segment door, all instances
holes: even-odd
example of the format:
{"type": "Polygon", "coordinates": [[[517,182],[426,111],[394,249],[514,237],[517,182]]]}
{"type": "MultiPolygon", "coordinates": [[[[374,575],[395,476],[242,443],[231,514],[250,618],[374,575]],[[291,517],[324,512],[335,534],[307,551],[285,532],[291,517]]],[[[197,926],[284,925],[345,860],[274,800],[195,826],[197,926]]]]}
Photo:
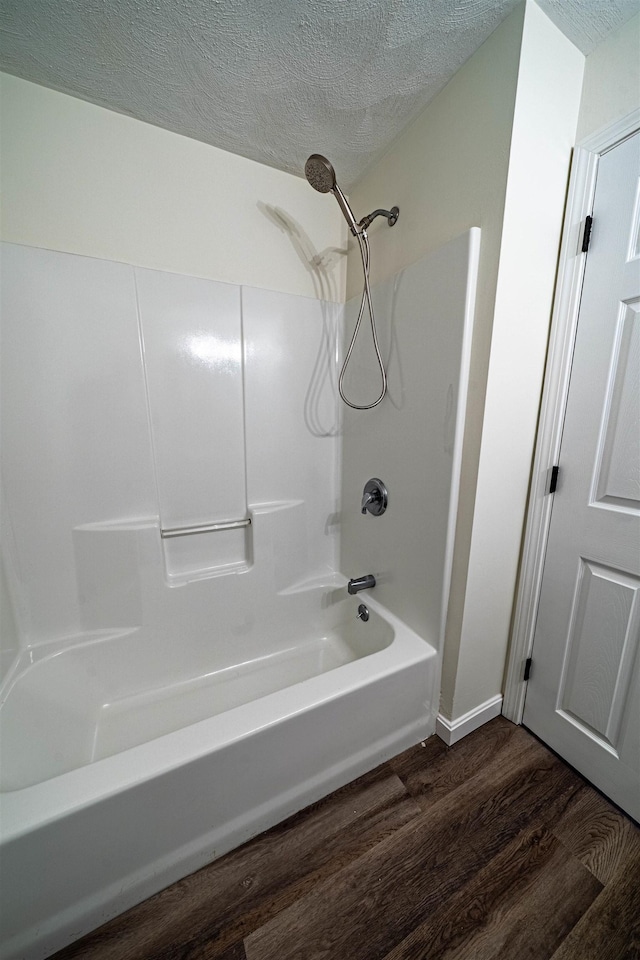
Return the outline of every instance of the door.
{"type": "Polygon", "coordinates": [[[601,156],[598,167],[591,242],[588,251],[559,462],[560,470],[553,504],[523,721],[531,730],[634,818],[640,819],[640,483],[640,133],[636,134],[601,156]]]}

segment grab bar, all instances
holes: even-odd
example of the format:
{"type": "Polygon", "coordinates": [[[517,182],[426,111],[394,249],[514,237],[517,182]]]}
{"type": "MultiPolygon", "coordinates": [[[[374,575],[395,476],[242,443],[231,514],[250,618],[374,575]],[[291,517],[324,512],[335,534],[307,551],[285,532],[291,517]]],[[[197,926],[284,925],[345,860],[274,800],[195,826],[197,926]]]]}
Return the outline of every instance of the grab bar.
{"type": "Polygon", "coordinates": [[[160,534],[163,539],[217,531],[241,528],[251,525],[252,522],[250,518],[245,519],[192,526],[161,529],[160,534]]]}

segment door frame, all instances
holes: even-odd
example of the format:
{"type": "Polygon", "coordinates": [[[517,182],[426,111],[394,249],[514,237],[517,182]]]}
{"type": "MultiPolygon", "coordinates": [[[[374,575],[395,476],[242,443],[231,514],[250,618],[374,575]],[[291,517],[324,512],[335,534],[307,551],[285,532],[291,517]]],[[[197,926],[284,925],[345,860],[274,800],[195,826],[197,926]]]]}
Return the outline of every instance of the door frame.
{"type": "MultiPolygon", "coordinates": [[[[548,494],[552,466],[558,463],[585,268],[586,256],[581,250],[585,218],[592,213],[599,158],[640,129],[640,108],[584,140],[575,148],[569,183],[550,332],[545,374],[529,493],[529,497],[505,678],[505,685],[502,714],[515,723],[522,723],[527,683],[524,679],[525,665],[532,651],[553,500],[548,494]]],[[[560,473],[558,487],[563,483],[560,473]]]]}

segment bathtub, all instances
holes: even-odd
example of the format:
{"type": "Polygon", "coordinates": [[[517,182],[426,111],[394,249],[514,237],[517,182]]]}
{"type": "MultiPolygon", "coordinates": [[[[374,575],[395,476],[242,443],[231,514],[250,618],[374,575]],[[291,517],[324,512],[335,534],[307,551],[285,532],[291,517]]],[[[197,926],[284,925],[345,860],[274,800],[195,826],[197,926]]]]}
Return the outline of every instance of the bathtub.
{"type": "Polygon", "coordinates": [[[348,598],[342,577],[279,597],[277,609],[265,613],[260,635],[238,644],[238,656],[231,656],[232,643],[214,645],[228,652],[215,661],[209,648],[179,670],[171,663],[171,679],[152,652],[151,639],[129,629],[33,650],[11,679],[1,704],[3,776],[0,803],[3,887],[0,923],[3,960],[44,958],[125,910],[434,732],[437,707],[436,650],[376,601],[370,590],[348,598]],[[355,616],[362,601],[370,609],[367,623],[355,616]]]}

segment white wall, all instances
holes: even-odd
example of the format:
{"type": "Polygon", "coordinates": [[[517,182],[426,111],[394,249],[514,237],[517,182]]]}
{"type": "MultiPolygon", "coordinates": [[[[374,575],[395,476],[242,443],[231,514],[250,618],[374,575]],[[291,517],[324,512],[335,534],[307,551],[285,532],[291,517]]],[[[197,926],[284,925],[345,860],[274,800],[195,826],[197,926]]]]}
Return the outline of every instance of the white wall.
{"type": "MultiPolygon", "coordinates": [[[[371,231],[374,278],[378,281],[426,255],[470,227],[479,226],[482,232],[470,377],[448,633],[443,668],[442,708],[451,716],[471,527],[499,256],[524,7],[519,8],[501,24],[373,169],[360,180],[350,197],[358,216],[379,206],[398,204],[401,212],[397,225],[390,229],[380,220],[371,231]]],[[[361,267],[354,251],[349,260],[348,293],[353,296],[361,283],[361,267]]],[[[360,478],[359,463],[350,457],[348,446],[344,452],[344,486],[360,478]]]]}
{"type": "MultiPolygon", "coordinates": [[[[234,481],[243,502],[262,500],[264,444],[278,444],[280,453],[297,437],[289,459],[294,463],[301,447],[321,450],[319,464],[306,466],[328,492],[319,526],[321,565],[330,566],[333,548],[324,536],[327,514],[337,511],[337,436],[320,437],[331,415],[323,408],[326,385],[322,350],[330,341],[328,308],[317,301],[343,301],[346,275],[346,226],[337,205],[312,190],[304,180],[13,77],[1,75],[2,135],[1,145],[2,235],[16,250],[34,248],[21,284],[4,289],[6,298],[16,295],[21,303],[4,304],[18,310],[19,324],[6,327],[3,355],[6,426],[3,443],[13,523],[20,527],[15,549],[25,555],[8,557],[12,584],[21,584],[19,630],[23,644],[43,642],[97,628],[137,623],[140,610],[135,536],[129,531],[86,530],[86,526],[159,516],[145,411],[137,312],[147,304],[138,300],[131,265],[169,272],[149,275],[168,282],[185,344],[191,336],[216,339],[214,290],[231,291],[240,319],[240,284],[254,307],[245,304],[246,335],[271,336],[261,369],[270,404],[277,406],[280,386],[292,411],[286,438],[248,420],[254,443],[247,453],[256,469],[247,480],[243,462],[234,481]],[[126,577],[104,577],[101,597],[94,592],[101,576],[85,562],[93,550],[105,570],[133,571],[127,596],[119,595],[120,613],[114,613],[114,600],[126,577]],[[296,370],[309,373],[314,393],[295,379],[296,370]],[[267,299],[262,303],[247,287],[260,288],[267,299]],[[267,290],[286,299],[268,301],[267,290]],[[98,421],[103,443],[95,443],[98,421]]],[[[213,562],[209,543],[201,535],[202,556],[185,556],[184,541],[167,541],[167,574],[213,562]]],[[[301,543],[286,562],[280,558],[278,576],[288,584],[291,562],[308,574],[318,569],[314,552],[301,543]]],[[[2,648],[8,663],[16,653],[16,625],[8,594],[4,590],[2,648]]],[[[288,522],[303,533],[314,528],[307,503],[288,522]]],[[[185,355],[176,340],[173,358],[158,376],[175,378],[185,355]]],[[[310,485],[295,484],[286,473],[287,497],[306,499],[310,485]]],[[[218,444],[199,473],[206,478],[221,450],[218,444]]],[[[245,555],[243,540],[232,549],[239,562],[245,555]]],[[[207,422],[189,422],[190,431],[208,430],[207,422]]],[[[193,445],[196,466],[205,447],[193,445]]],[[[179,422],[170,446],[184,431],[179,422]]],[[[179,476],[167,481],[180,488],[179,476]]]]}
{"type": "Polygon", "coordinates": [[[577,136],[578,142],[610,123],[625,116],[640,105],[640,13],[612,32],[586,59],[577,136]]]}
{"type": "MultiPolygon", "coordinates": [[[[452,235],[473,224],[483,230],[452,586],[444,654],[441,706],[444,716],[454,720],[500,693],[539,399],[566,180],[576,123],[584,59],[531,0],[514,11],[465,65],[380,162],[360,182],[350,196],[358,215],[379,205],[399,204],[401,218],[391,231],[383,224],[372,232],[373,262],[384,276],[449,240],[452,235]]],[[[349,264],[348,292],[353,293],[360,279],[354,255],[349,264]]]]}
{"type": "MultiPolygon", "coordinates": [[[[16,547],[2,556],[18,611],[28,610],[28,621],[20,623],[22,647],[75,644],[106,631],[142,628],[154,651],[147,674],[161,670],[174,679],[230,648],[237,657],[273,617],[282,591],[309,579],[327,577],[337,566],[339,483],[339,407],[329,368],[335,354],[340,306],[304,297],[232,285],[22,245],[2,244],[2,359],[3,521],[12,532],[16,547]],[[243,519],[251,518],[250,527],[161,540],[158,528],[243,519]]],[[[6,641],[7,658],[16,652],[15,625],[9,611],[6,641]]],[[[279,643],[289,642],[284,629],[278,630],[279,643]]]]}
{"type": "Polygon", "coordinates": [[[459,718],[501,692],[518,566],[548,337],[567,180],[578,115],[585,57],[571,44],[532,1],[527,3],[525,11],[494,314],[471,545],[451,718],[459,718]]]}
{"type": "Polygon", "coordinates": [[[337,206],[311,189],[305,180],[71,97],[7,75],[0,76],[2,102],[2,237],[5,241],[117,261],[211,279],[339,301],[343,301],[346,269],[341,251],[347,231],[337,206]],[[320,254],[325,270],[320,276],[310,261],[320,254]]]}
{"type": "MultiPolygon", "coordinates": [[[[442,646],[442,621],[449,588],[471,343],[481,231],[474,228],[372,288],[380,347],[387,364],[389,388],[387,397],[373,410],[345,409],[341,525],[341,563],[343,572],[350,577],[373,573],[376,577],[375,597],[439,650],[442,646]],[[381,517],[363,516],[360,507],[364,484],[371,477],[380,477],[389,490],[389,507],[381,517]]],[[[364,326],[344,377],[345,394],[356,403],[369,403],[379,394],[380,378],[370,334],[364,326]]],[[[346,305],[346,326],[353,327],[359,304],[357,296],[346,305]]]]}

